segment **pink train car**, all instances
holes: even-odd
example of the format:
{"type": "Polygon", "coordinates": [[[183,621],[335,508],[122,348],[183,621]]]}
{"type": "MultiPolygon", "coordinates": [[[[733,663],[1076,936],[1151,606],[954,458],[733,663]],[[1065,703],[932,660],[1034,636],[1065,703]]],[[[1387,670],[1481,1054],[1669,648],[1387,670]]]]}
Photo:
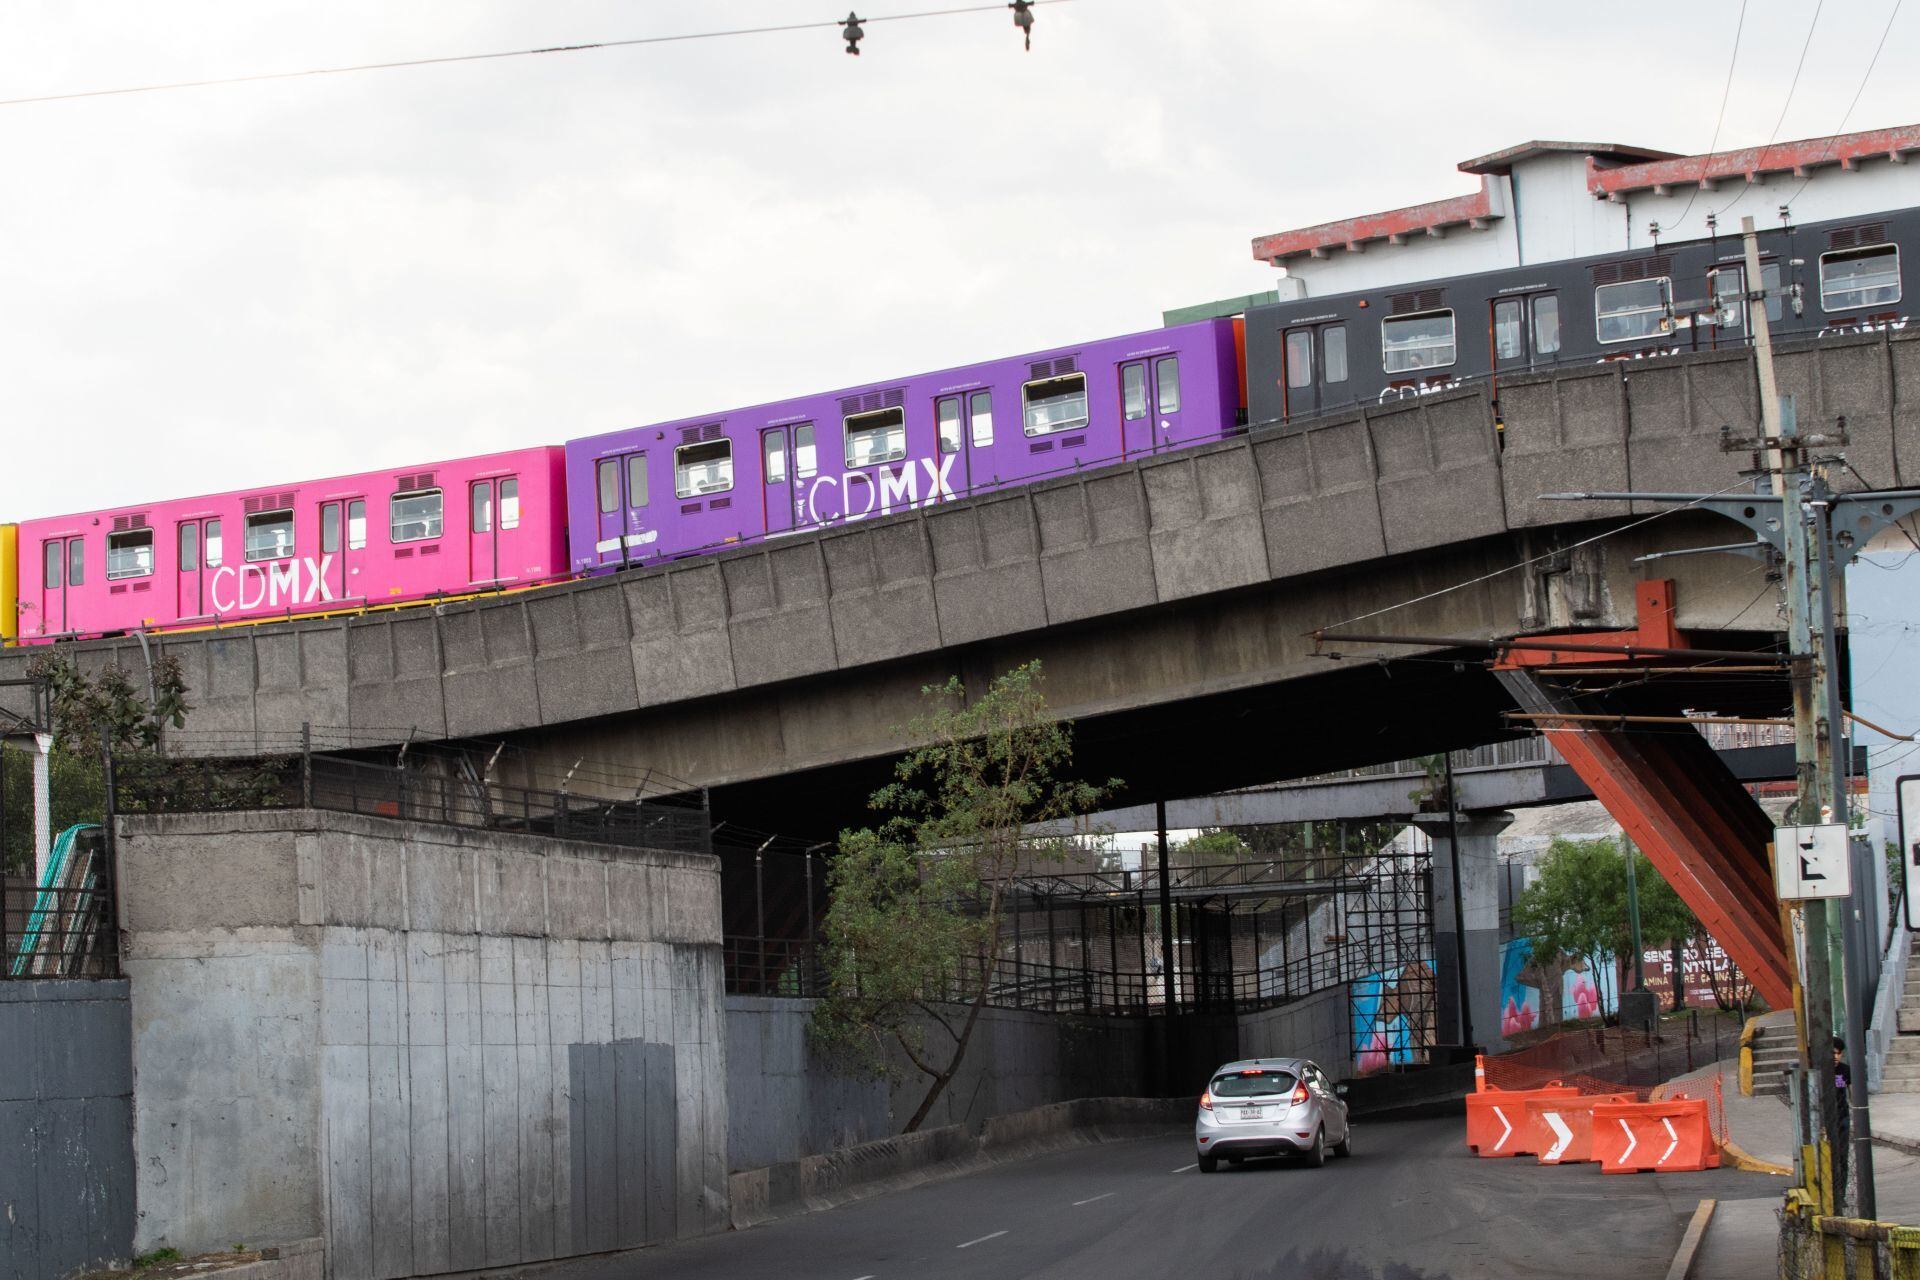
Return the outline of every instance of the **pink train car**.
{"type": "Polygon", "coordinates": [[[398,469],[27,521],[17,526],[17,639],[22,642],[268,619],[365,608],[528,585],[566,573],[564,450],[545,446],[398,469]]]}

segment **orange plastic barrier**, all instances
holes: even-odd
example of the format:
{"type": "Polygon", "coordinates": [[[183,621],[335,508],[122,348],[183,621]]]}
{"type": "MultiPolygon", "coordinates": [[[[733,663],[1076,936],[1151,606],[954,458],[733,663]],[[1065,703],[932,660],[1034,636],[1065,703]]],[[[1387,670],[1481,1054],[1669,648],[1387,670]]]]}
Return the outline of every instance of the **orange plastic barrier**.
{"type": "Polygon", "coordinates": [[[1580,1092],[1572,1086],[1550,1085],[1542,1088],[1529,1090],[1492,1090],[1470,1094],[1466,1097],[1467,1139],[1469,1147],[1484,1157],[1506,1156],[1532,1153],[1523,1149],[1517,1139],[1525,1119],[1525,1106],[1531,1100],[1543,1098],[1577,1097],[1580,1092]]]}
{"type": "Polygon", "coordinates": [[[1593,1106],[1593,1151],[1606,1173],[1626,1173],[1642,1171],[1688,1171],[1719,1167],[1719,1152],[1711,1132],[1706,1099],[1676,1099],[1657,1102],[1603,1103],[1593,1106]]]}
{"type": "Polygon", "coordinates": [[[1542,1165],[1594,1161],[1594,1106],[1604,1103],[1624,1103],[1633,1101],[1630,1095],[1595,1096],[1583,1095],[1570,1098],[1531,1098],[1524,1105],[1524,1119],[1516,1136],[1521,1151],[1536,1153],[1542,1165]]]}

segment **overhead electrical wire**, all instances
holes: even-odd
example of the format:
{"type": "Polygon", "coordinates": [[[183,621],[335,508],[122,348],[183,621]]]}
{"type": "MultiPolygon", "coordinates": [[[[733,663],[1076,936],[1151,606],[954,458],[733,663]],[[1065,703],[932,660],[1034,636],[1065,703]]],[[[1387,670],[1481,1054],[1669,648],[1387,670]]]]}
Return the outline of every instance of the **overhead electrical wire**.
{"type": "Polygon", "coordinates": [[[1748,0],[1742,0],[1723,95],[1709,147],[1701,159],[1698,175],[1690,191],[1688,201],[1674,224],[1676,229],[1683,227],[1705,178],[1707,168],[1716,150],[1724,120],[1737,65],[1748,0]]]}
{"type": "MultiPolygon", "coordinates": [[[[1766,153],[1778,139],[1798,85],[1824,4],[1824,0],[1817,1],[1790,84],[1780,112],[1765,144],[1759,152],[1756,168],[1763,167],[1766,153]]],[[[1736,206],[1753,189],[1751,185],[1743,185],[1733,199],[1720,209],[1713,211],[1713,216],[1716,220],[1736,206]]]]}
{"type": "MultiPolygon", "coordinates": [[[[1823,163],[1830,157],[1834,143],[1842,135],[1874,71],[1904,0],[1895,0],[1893,6],[1873,54],[1848,107],[1820,159],[1815,164],[1823,163]]],[[[1812,177],[1810,164],[1808,174],[1784,204],[1790,206],[1806,188],[1812,177]]]]}
{"type": "MultiPolygon", "coordinates": [[[[598,41],[471,54],[448,55],[197,80],[160,83],[6,99],[0,99],[0,107],[221,86],[537,56],[822,29],[845,29],[848,19],[830,20],[598,41]]],[[[860,25],[991,12],[1004,12],[1011,7],[1004,2],[858,18],[860,25]]],[[[1033,5],[1068,3],[1072,0],[1028,0],[1033,5]]]]}

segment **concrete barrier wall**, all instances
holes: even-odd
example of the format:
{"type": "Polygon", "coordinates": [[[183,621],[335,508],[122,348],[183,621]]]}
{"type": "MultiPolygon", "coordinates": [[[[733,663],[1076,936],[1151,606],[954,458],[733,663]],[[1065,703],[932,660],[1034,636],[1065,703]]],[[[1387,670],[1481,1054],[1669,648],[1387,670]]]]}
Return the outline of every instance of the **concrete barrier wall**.
{"type": "Polygon", "coordinates": [[[1296,1056],[1312,1059],[1337,1080],[1353,1074],[1350,988],[1344,984],[1274,1009],[1243,1015],[1239,1020],[1239,1056],[1248,1058],[1296,1056]]]}
{"type": "Polygon", "coordinates": [[[717,865],[712,858],[601,847],[336,814],[279,813],[126,819],[121,826],[122,924],[129,934],[140,1246],[197,1249],[321,1237],[333,1280],[364,1280],[495,1267],[626,1247],[719,1229],[727,1223],[725,1047],[721,1023],[717,865]]]}
{"type": "MultiPolygon", "coordinates": [[[[1026,487],[663,567],[493,600],[348,619],[166,637],[161,647],[182,661],[196,706],[193,730],[231,735],[228,750],[250,751],[255,735],[285,743],[308,721],[329,741],[349,732],[362,742],[500,734],[698,700],[889,662],[1500,535],[1626,513],[1622,505],[1542,503],[1544,492],[1602,488],[1721,489],[1735,482],[1748,457],[1720,449],[1720,428],[1753,433],[1758,405],[1750,357],[1734,352],[1601,364],[1500,380],[1501,437],[1483,384],[1026,487]]],[[[1849,459],[1872,484],[1920,483],[1920,334],[1843,337],[1781,350],[1781,388],[1799,395],[1801,422],[1826,429],[1846,415],[1849,459]]],[[[1683,625],[1728,626],[1722,602],[1682,594],[1683,625]]],[[[1631,591],[1618,601],[1596,591],[1586,623],[1630,625],[1631,591]]],[[[116,645],[138,660],[125,641],[86,647],[89,663],[107,662],[116,645]]],[[[0,656],[0,675],[18,675],[19,654],[0,656]]],[[[810,758],[805,741],[793,741],[791,758],[810,758]]]]}
{"type": "Polygon", "coordinates": [[[77,1270],[125,1260],[131,1255],[134,1223],[134,1178],[129,991],[125,980],[24,979],[0,982],[0,1280],[56,1280],[77,1270]]]}
{"type": "MultiPolygon", "coordinates": [[[[760,1168],[897,1135],[924,1095],[927,1078],[912,1069],[897,1082],[839,1074],[810,1047],[806,1034],[813,1001],[729,995],[725,1000],[729,1110],[728,1163],[733,1170],[760,1168]]],[[[958,1075],[925,1123],[926,1128],[960,1125],[977,1129],[990,1118],[1074,1098],[1145,1094],[1142,1020],[986,1010],[958,1075]]]]}

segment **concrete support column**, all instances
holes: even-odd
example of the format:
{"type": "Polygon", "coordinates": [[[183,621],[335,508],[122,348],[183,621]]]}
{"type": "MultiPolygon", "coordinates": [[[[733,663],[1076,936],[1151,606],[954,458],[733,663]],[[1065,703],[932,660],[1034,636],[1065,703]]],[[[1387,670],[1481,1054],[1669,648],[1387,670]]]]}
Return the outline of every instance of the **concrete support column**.
{"type": "Polygon", "coordinates": [[[1436,1033],[1442,1042],[1463,1043],[1469,1038],[1494,1053],[1505,1047],[1500,1035],[1500,947],[1498,909],[1499,864],[1497,838],[1514,821],[1511,813],[1498,811],[1470,813],[1418,815],[1413,824],[1432,840],[1432,913],[1437,1014],[1436,1033]],[[1470,1019],[1462,1020],[1460,959],[1465,954],[1470,1019]],[[1470,1033],[1463,1033],[1463,1021],[1470,1021],[1470,1033]]]}
{"type": "Polygon", "coordinates": [[[33,770],[34,827],[36,888],[45,886],[52,845],[52,825],[49,754],[54,740],[50,734],[36,734],[33,770]]]}

